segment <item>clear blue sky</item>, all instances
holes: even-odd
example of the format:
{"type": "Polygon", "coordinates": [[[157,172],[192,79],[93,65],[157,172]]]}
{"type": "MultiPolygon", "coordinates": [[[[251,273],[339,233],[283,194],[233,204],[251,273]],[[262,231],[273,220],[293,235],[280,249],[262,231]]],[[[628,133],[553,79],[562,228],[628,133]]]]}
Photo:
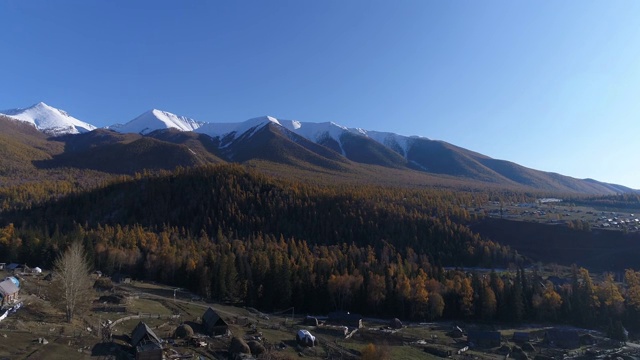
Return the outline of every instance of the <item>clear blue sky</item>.
{"type": "Polygon", "coordinates": [[[371,0],[171,1],[1,0],[0,5],[0,109],[27,107],[42,100],[98,127],[130,120],[153,107],[208,122],[235,122],[262,115],[313,122],[333,121],[342,125],[440,139],[497,158],[513,161],[525,166],[577,177],[618,183],[640,189],[640,1],[519,1],[371,0]]]}

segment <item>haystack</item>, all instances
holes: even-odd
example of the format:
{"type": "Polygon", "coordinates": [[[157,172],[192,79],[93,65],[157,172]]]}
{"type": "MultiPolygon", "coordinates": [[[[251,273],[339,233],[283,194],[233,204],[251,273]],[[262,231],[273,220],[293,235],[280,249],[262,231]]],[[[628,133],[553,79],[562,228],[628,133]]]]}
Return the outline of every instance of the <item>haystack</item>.
{"type": "Polygon", "coordinates": [[[231,340],[231,342],[229,348],[229,352],[232,354],[239,354],[241,353],[248,354],[252,353],[250,348],[245,341],[240,338],[234,336],[231,340]]]}
{"type": "Polygon", "coordinates": [[[186,324],[181,324],[181,325],[177,327],[174,333],[174,337],[177,338],[186,339],[184,338],[189,338],[194,335],[194,331],[191,326],[190,326],[186,324]]]}

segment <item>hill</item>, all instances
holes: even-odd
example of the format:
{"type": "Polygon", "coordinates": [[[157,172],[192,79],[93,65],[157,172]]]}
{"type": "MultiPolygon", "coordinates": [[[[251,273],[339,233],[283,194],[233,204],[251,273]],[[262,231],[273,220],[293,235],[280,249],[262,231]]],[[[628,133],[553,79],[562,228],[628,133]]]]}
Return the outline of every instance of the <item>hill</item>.
{"type": "Polygon", "coordinates": [[[64,140],[52,139],[70,144],[64,154],[37,164],[47,169],[69,167],[84,170],[88,169],[115,174],[130,174],[143,171],[171,170],[177,166],[189,166],[225,162],[249,164],[254,167],[264,166],[263,171],[273,174],[275,169],[285,169],[286,173],[303,173],[316,172],[310,178],[338,173],[338,178],[356,178],[365,183],[372,181],[381,182],[387,179],[396,184],[404,178],[416,178],[415,172],[426,174],[421,181],[427,186],[452,180],[452,187],[461,182],[466,186],[482,187],[486,186],[561,194],[571,193],[601,195],[637,192],[621,185],[603,183],[592,179],[577,179],[559,174],[527,168],[509,161],[496,159],[442,141],[416,136],[404,136],[392,133],[371,131],[359,128],[348,128],[332,122],[315,123],[277,119],[268,115],[236,123],[207,123],[156,109],[148,111],[123,125],[113,125],[109,129],[122,133],[160,140],[165,143],[144,140],[132,145],[125,138],[116,139],[115,135],[105,136],[104,130],[99,131],[100,136],[87,136],[80,140],[72,140],[68,134],[82,135],[95,127],[74,118],[63,111],[41,103],[28,108],[8,111],[14,120],[29,123],[47,134],[64,137],[64,140]],[[78,147],[78,143],[85,142],[95,140],[95,146],[78,147]],[[178,136],[178,132],[195,132],[199,134],[178,136]],[[377,175],[373,178],[369,175],[373,167],[377,175]]]}

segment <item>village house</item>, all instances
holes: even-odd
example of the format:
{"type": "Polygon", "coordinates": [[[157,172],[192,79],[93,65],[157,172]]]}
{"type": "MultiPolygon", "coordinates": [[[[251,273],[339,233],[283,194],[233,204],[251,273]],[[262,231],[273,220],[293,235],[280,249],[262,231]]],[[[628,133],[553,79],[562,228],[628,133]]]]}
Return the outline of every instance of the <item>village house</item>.
{"type": "Polygon", "coordinates": [[[12,272],[17,272],[21,271],[24,267],[23,265],[15,263],[10,263],[10,264],[6,266],[6,270],[12,272]]]}
{"type": "Polygon", "coordinates": [[[8,278],[0,282],[0,306],[4,306],[16,302],[18,298],[19,290],[19,286],[15,282],[10,279],[12,278],[8,278]]]}
{"type": "Polygon", "coordinates": [[[162,360],[163,358],[162,340],[155,334],[151,328],[143,322],[141,320],[131,333],[131,344],[135,349],[136,355],[135,360],[162,360]]]}
{"type": "Polygon", "coordinates": [[[205,311],[202,317],[202,327],[205,333],[211,336],[225,335],[229,332],[229,327],[227,323],[210,307],[205,311]]]}

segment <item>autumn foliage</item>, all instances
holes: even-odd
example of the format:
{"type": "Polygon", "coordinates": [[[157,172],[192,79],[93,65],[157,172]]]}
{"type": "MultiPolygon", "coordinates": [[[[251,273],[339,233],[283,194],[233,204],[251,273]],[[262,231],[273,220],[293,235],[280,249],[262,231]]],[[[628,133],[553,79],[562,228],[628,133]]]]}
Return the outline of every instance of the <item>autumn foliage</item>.
{"type": "Polygon", "coordinates": [[[0,220],[0,261],[53,265],[54,255],[71,243],[83,243],[94,268],[107,274],[126,273],[140,279],[154,280],[186,288],[209,299],[243,304],[268,311],[285,309],[295,305],[296,311],[318,313],[341,310],[413,320],[458,319],[512,322],[531,321],[556,321],[587,325],[598,324],[609,318],[640,322],[640,276],[631,270],[627,272],[627,286],[623,288],[609,277],[595,284],[586,269],[574,268],[571,285],[558,286],[544,280],[533,270],[525,270],[527,261],[507,247],[483,238],[469,229],[468,224],[477,219],[467,209],[491,199],[491,193],[346,185],[324,186],[279,180],[248,171],[236,164],[177,170],[172,173],[139,175],[104,185],[91,192],[78,192],[60,199],[3,211],[0,220]],[[462,267],[508,268],[512,271],[478,273],[463,271],[462,267]]]}

